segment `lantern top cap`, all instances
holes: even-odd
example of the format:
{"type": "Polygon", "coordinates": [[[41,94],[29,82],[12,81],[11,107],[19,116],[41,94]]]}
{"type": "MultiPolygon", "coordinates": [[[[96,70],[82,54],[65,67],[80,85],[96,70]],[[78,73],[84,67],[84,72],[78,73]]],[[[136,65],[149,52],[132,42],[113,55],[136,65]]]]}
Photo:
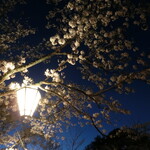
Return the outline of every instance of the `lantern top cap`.
{"type": "Polygon", "coordinates": [[[32,85],[22,85],[20,89],[26,88],[33,89],[38,89],[38,86],[32,85]]]}

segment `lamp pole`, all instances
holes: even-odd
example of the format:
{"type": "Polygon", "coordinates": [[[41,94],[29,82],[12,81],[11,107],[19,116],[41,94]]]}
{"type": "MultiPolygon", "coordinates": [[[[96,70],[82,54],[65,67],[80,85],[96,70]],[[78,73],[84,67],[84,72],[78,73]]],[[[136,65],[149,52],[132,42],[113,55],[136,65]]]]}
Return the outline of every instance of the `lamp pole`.
{"type": "Polygon", "coordinates": [[[24,145],[24,144],[18,131],[17,132],[19,139],[20,142],[23,149],[26,150],[27,150],[24,145]]]}

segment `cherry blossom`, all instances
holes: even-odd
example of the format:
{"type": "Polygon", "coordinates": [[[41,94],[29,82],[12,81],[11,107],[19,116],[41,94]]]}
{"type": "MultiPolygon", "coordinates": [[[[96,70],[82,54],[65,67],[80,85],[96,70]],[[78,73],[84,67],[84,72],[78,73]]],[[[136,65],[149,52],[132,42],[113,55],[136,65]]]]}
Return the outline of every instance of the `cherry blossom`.
{"type": "Polygon", "coordinates": [[[0,103],[1,107],[0,112],[0,126],[6,128],[1,133],[0,139],[5,139],[3,143],[0,140],[0,144],[9,145],[13,145],[17,140],[12,138],[11,133],[13,129],[23,125],[29,129],[28,134],[33,134],[42,136],[47,140],[54,138],[57,132],[63,132],[63,128],[74,124],[71,119],[76,117],[79,121],[75,124],[83,125],[92,125],[100,134],[104,136],[103,132],[105,131],[104,127],[105,123],[113,122],[111,116],[112,112],[129,114],[129,111],[122,108],[120,101],[113,97],[109,97],[107,93],[111,91],[118,93],[128,94],[135,91],[130,86],[135,81],[140,80],[149,83],[149,64],[150,54],[144,53],[142,49],[137,47],[136,38],[133,40],[131,33],[133,27],[144,34],[148,30],[147,13],[146,7],[138,5],[131,1],[125,0],[99,0],[95,1],[91,0],[84,1],[80,0],[70,1],[61,4],[61,8],[58,4],[59,0],[54,2],[47,0],[47,5],[53,5],[54,9],[49,10],[46,17],[47,23],[47,37],[41,37],[44,39],[39,42],[27,43],[26,41],[35,40],[38,32],[15,18],[11,18],[9,12],[15,11],[15,6],[25,3],[22,1],[14,0],[11,2],[3,3],[3,8],[0,7],[0,15],[2,18],[0,21],[1,32],[0,39],[1,56],[0,65],[0,103]],[[42,94],[42,98],[37,109],[35,117],[20,120],[18,113],[18,109],[16,103],[16,91],[23,86],[33,86],[38,87],[42,94]],[[37,73],[34,80],[34,70],[37,66],[37,73]],[[23,83],[17,83],[21,81],[23,83]]]}

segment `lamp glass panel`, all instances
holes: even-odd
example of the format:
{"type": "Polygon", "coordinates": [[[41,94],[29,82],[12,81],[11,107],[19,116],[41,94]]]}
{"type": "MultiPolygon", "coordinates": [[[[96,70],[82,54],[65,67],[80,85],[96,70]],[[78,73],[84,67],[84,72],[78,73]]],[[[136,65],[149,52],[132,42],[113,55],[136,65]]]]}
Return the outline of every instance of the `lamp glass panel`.
{"type": "Polygon", "coordinates": [[[39,101],[41,98],[41,96],[38,90],[36,89],[38,88],[32,87],[27,87],[23,88],[17,91],[17,95],[18,103],[20,114],[21,116],[25,115],[26,116],[32,116],[37,106],[39,101]]]}

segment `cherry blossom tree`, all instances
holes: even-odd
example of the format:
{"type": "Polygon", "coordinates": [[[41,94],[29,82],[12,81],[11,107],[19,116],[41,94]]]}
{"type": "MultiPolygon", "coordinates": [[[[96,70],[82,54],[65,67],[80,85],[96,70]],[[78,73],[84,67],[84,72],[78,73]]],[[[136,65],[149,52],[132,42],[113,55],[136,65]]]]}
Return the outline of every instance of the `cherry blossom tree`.
{"type": "Polygon", "coordinates": [[[3,145],[9,145],[14,144],[15,140],[11,134],[15,128],[24,129],[19,127],[21,123],[30,129],[29,132],[43,136],[47,139],[53,138],[56,132],[63,132],[62,125],[69,126],[74,124],[71,118],[76,118],[76,124],[83,126],[89,124],[96,128],[99,133],[105,136],[102,131],[103,123],[110,123],[114,121],[111,117],[112,112],[127,114],[130,112],[122,108],[120,102],[112,96],[107,94],[110,90],[119,94],[134,92],[130,85],[135,81],[140,80],[146,83],[150,82],[149,76],[150,72],[150,68],[149,64],[150,54],[137,47],[136,41],[132,35],[132,29],[144,33],[148,32],[148,8],[139,2],[135,3],[129,0],[95,0],[97,1],[89,0],[85,1],[77,0],[64,2],[60,0],[55,1],[47,0],[46,3],[51,6],[49,11],[46,16],[47,22],[46,29],[52,32],[47,40],[44,36],[42,41],[36,44],[26,43],[26,39],[36,38],[36,29],[27,25],[13,15],[14,8],[25,3],[25,0],[2,0],[0,7],[0,68],[0,120],[1,139],[0,142],[3,145]],[[16,99],[16,91],[23,87],[32,85],[36,86],[42,91],[42,97],[34,117],[26,119],[19,117],[18,108],[16,99]],[[37,67],[40,75],[43,70],[43,75],[39,76],[37,82],[32,75],[33,70],[37,67]]]}

